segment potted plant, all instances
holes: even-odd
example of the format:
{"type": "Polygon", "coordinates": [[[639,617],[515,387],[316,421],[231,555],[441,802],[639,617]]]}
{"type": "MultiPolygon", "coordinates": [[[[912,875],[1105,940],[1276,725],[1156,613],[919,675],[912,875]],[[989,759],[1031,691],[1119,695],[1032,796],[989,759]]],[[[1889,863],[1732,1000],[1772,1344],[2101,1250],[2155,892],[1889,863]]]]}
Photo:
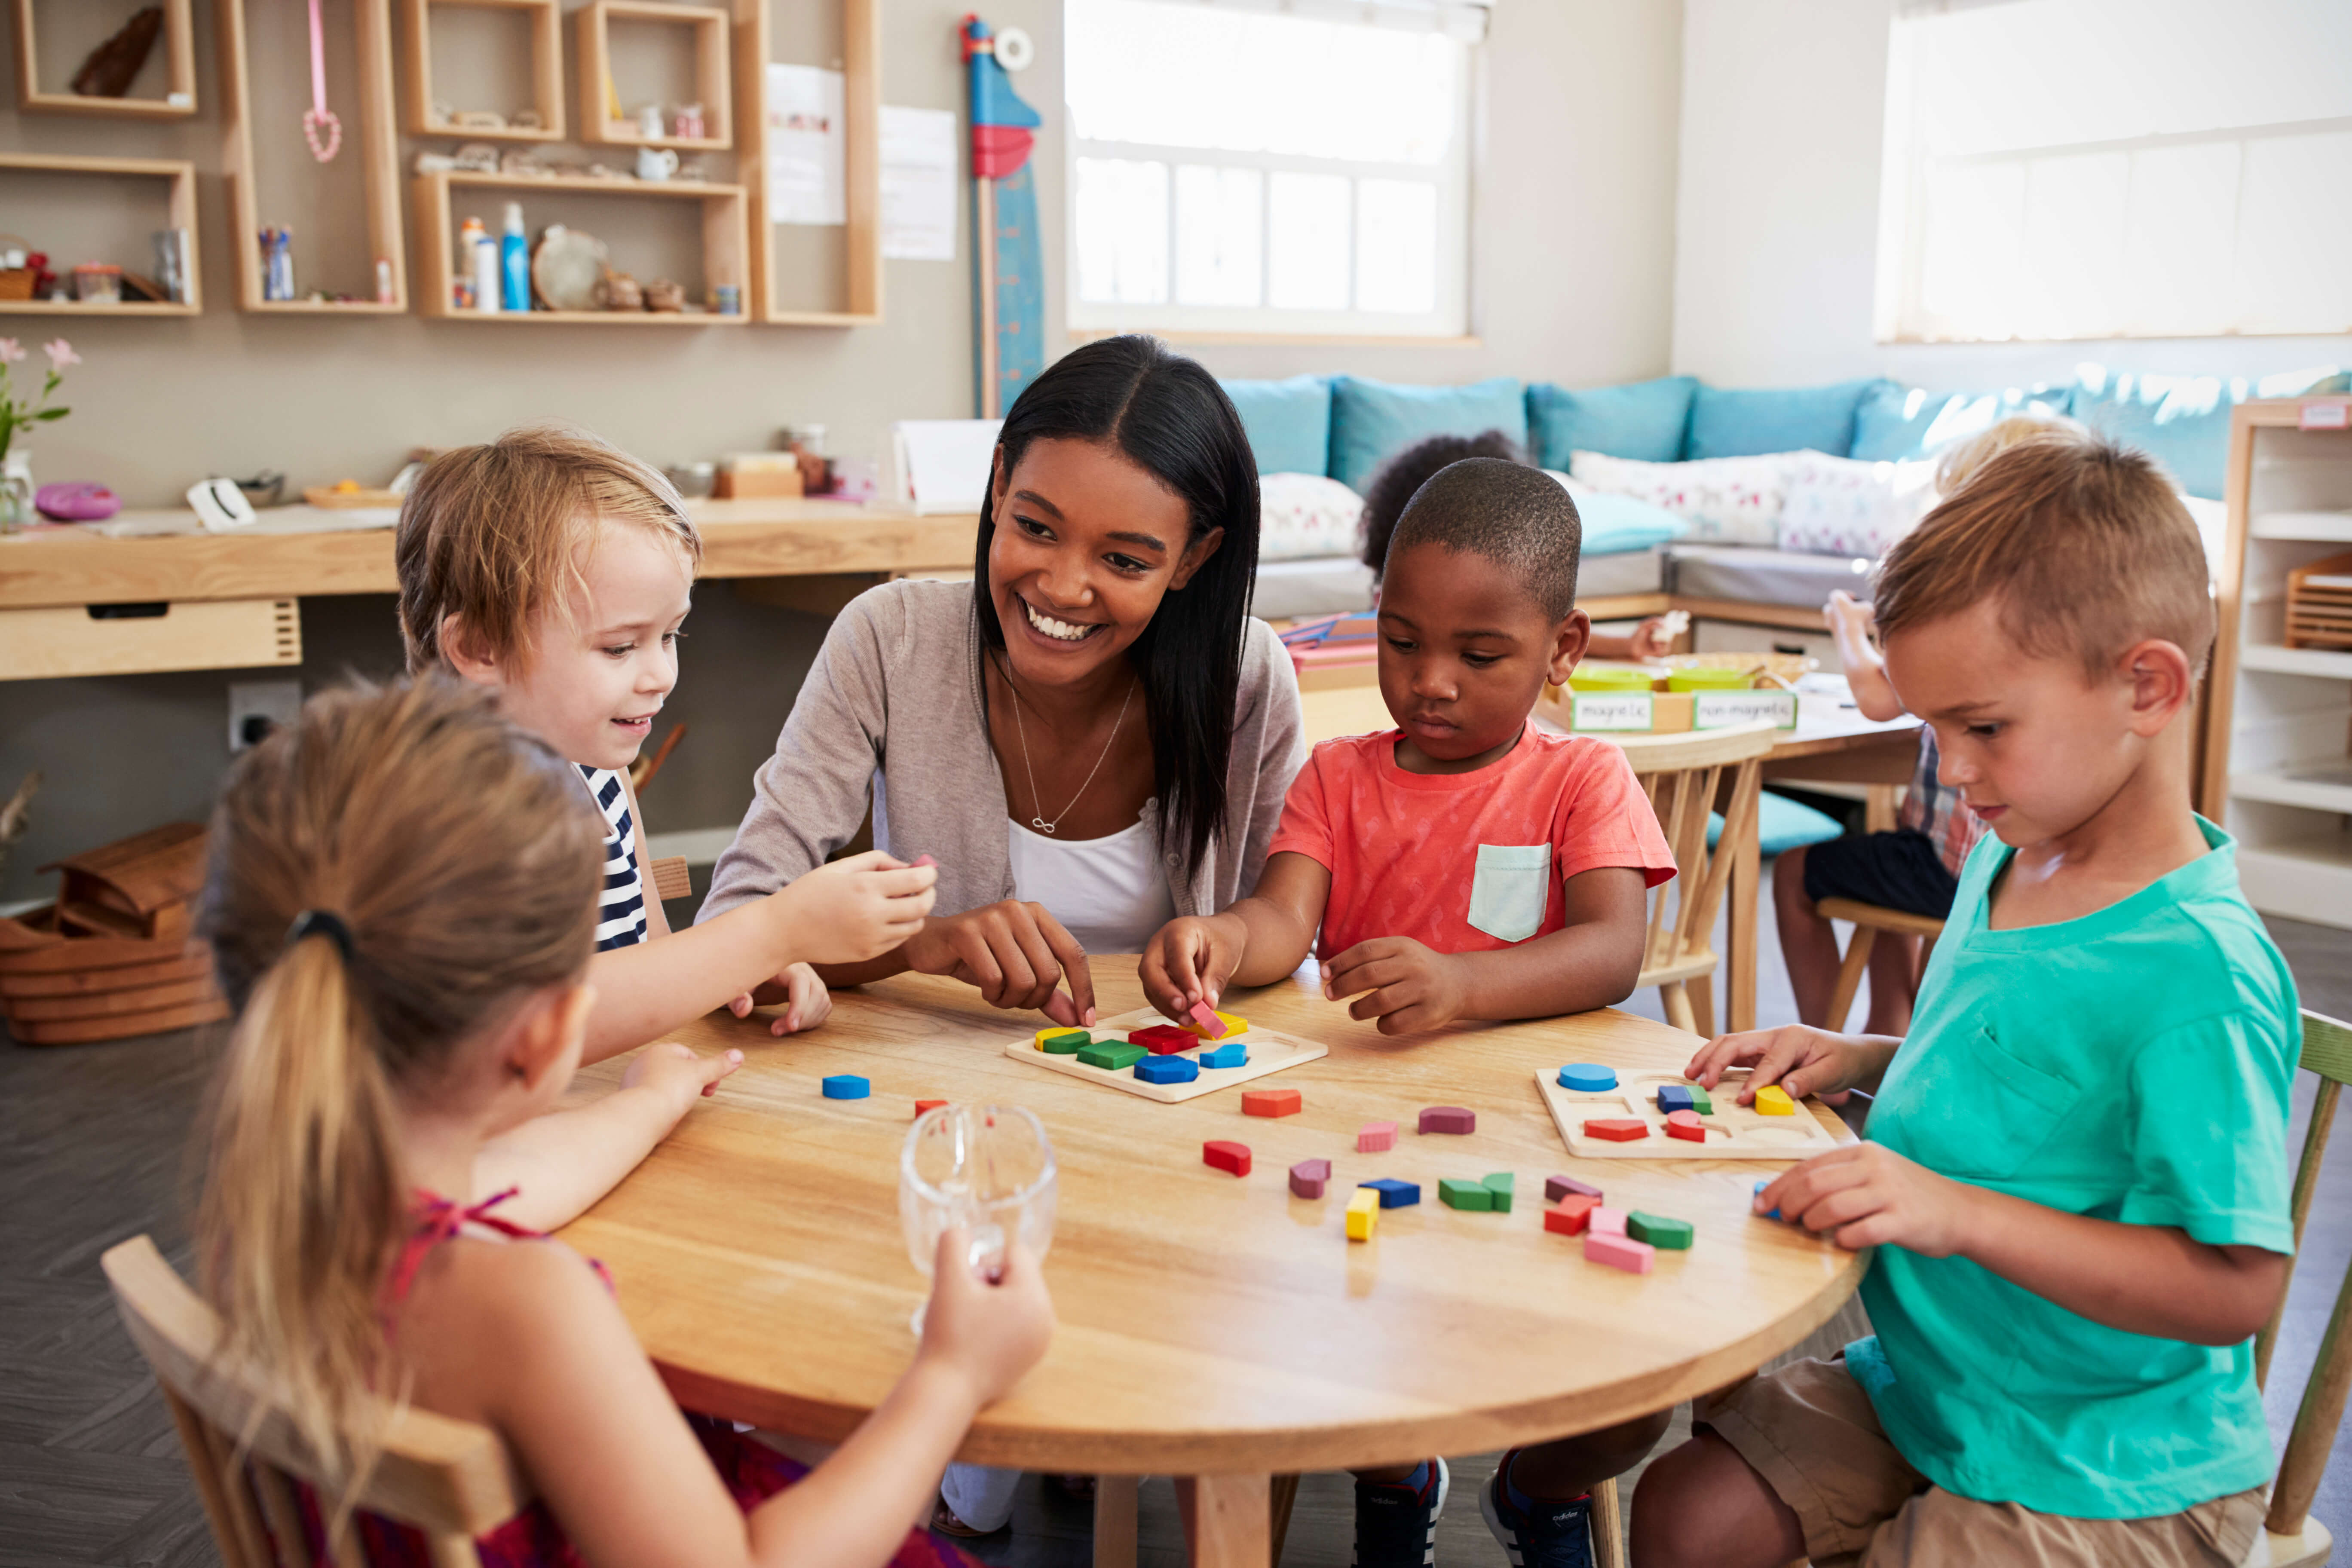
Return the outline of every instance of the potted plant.
{"type": "Polygon", "coordinates": [[[14,338],[0,338],[0,532],[16,532],[36,521],[35,491],[27,452],[19,441],[19,434],[31,426],[62,419],[70,410],[64,406],[49,406],[49,399],[61,384],[64,368],[81,362],[66,340],[59,338],[43,346],[50,364],[37,395],[21,395],[15,387],[13,366],[29,357],[26,350],[14,338]]]}

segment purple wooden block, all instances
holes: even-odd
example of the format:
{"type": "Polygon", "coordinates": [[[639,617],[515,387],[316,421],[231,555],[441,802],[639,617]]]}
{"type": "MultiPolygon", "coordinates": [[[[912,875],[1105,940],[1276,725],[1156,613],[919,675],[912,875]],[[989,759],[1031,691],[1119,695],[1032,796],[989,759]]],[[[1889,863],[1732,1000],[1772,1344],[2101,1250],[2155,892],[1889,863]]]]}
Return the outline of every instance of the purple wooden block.
{"type": "Polygon", "coordinates": [[[1588,1196],[1600,1200],[1605,1196],[1601,1189],[1563,1175],[1556,1174],[1548,1178],[1546,1184],[1546,1202],[1555,1204],[1570,1194],[1588,1196]]]}
{"type": "Polygon", "coordinates": [[[1294,1196],[1309,1199],[1318,1199],[1324,1196],[1326,1186],[1332,1172],[1329,1160],[1318,1158],[1301,1162],[1289,1168],[1289,1188],[1294,1196]]]}
{"type": "Polygon", "coordinates": [[[1418,1131],[1422,1133],[1469,1134],[1475,1131],[1475,1113],[1465,1108],[1439,1106],[1423,1109],[1419,1115],[1418,1131]]]}

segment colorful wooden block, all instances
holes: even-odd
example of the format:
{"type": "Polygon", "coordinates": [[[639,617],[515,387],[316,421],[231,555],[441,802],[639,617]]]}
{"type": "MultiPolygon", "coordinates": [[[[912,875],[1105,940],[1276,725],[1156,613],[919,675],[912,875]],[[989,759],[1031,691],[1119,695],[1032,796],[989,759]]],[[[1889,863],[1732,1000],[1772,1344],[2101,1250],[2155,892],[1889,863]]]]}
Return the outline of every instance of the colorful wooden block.
{"type": "Polygon", "coordinates": [[[866,1098],[871,1094],[870,1081],[862,1076],[843,1074],[825,1077],[820,1081],[823,1097],[831,1100],[856,1100],[866,1098]]]}
{"type": "Polygon", "coordinates": [[[1056,1028],[1038,1032],[1036,1038],[1037,1049],[1049,1054],[1076,1054],[1093,1043],[1093,1037],[1087,1030],[1068,1030],[1056,1028]]]}
{"type": "Polygon", "coordinates": [[[1582,1234],[1588,1227],[1591,1212],[1600,1205],[1597,1197],[1570,1193],[1545,1212],[1544,1226],[1548,1232],[1571,1236],[1582,1234]]]}
{"type": "Polygon", "coordinates": [[[1382,1209],[1416,1205],[1421,1200],[1421,1189],[1418,1184],[1392,1178],[1381,1178],[1360,1184],[1360,1187],[1373,1190],[1379,1194],[1380,1205],[1382,1209]]]}
{"type": "Polygon", "coordinates": [[[1279,1118],[1299,1113],[1304,1103],[1300,1091],[1294,1089],[1245,1089],[1241,1096],[1243,1112],[1246,1115],[1267,1118],[1279,1118]]]}
{"type": "Polygon", "coordinates": [[[1295,1196],[1309,1199],[1321,1199],[1325,1194],[1325,1189],[1332,1173],[1329,1160],[1318,1158],[1303,1161],[1290,1167],[1288,1176],[1290,1190],[1295,1196]]]}
{"type": "MultiPolygon", "coordinates": [[[[1755,1182],[1753,1192],[1759,1196],[1770,1184],[1769,1178],[1755,1182]]],[[[1782,1220],[1781,1211],[1776,1206],[1762,1216],[1777,1221],[1782,1220]]]]}
{"type": "Polygon", "coordinates": [[[1616,1089],[1618,1081],[1616,1072],[1607,1066],[1587,1063],[1570,1063],[1559,1068],[1558,1082],[1561,1087],[1579,1092],[1604,1092],[1616,1089]]]}
{"type": "Polygon", "coordinates": [[[1350,1241],[1369,1240],[1375,1229],[1381,1206],[1380,1194],[1370,1187],[1360,1187],[1350,1197],[1346,1213],[1346,1234],[1350,1241]]]}
{"type": "Polygon", "coordinates": [[[1795,1110],[1794,1102],[1783,1089],[1777,1084],[1766,1086],[1757,1090],[1754,1097],[1754,1108],[1757,1112],[1766,1115],[1793,1115],[1795,1110]]]}
{"type": "Polygon", "coordinates": [[[1492,1211],[1499,1213],[1511,1213],[1515,1193],[1515,1175],[1510,1173],[1496,1173],[1484,1177],[1481,1184],[1490,1193],[1492,1211]]]}
{"type": "Polygon", "coordinates": [[[1622,1236],[1601,1233],[1597,1228],[1586,1236],[1584,1252],[1585,1259],[1636,1274],[1651,1273],[1654,1258],[1654,1247],[1622,1236]]]}
{"type": "Polygon", "coordinates": [[[1475,1129],[1475,1114],[1465,1108],[1439,1106],[1423,1109],[1419,1114],[1418,1130],[1421,1133],[1469,1134],[1475,1129]]]}
{"type": "Polygon", "coordinates": [[[1223,1140],[1210,1140],[1203,1144],[1203,1162],[1210,1166],[1225,1171],[1237,1177],[1247,1176],[1252,1169],[1252,1155],[1248,1147],[1236,1142],[1223,1140]]]}
{"type": "Polygon", "coordinates": [[[915,1115],[919,1117],[932,1110],[950,1103],[944,1100],[917,1100],[914,1104],[915,1115]]]}
{"type": "Polygon", "coordinates": [[[1192,1059],[1180,1056],[1151,1056],[1138,1061],[1133,1068],[1134,1076],[1140,1081],[1157,1084],[1171,1084],[1192,1081],[1199,1077],[1200,1068],[1192,1059]]]}
{"type": "Polygon", "coordinates": [[[1647,1137],[1649,1133],[1647,1123],[1638,1119],[1588,1119],[1582,1126],[1586,1136],[1610,1142],[1631,1142],[1647,1137]]]}
{"type": "Polygon", "coordinates": [[[1211,1010],[1205,1004],[1195,1004],[1181,1026],[1203,1039],[1219,1039],[1245,1031],[1249,1026],[1244,1019],[1238,1016],[1211,1010]]]}
{"type": "Polygon", "coordinates": [[[1446,1178],[1438,1182],[1440,1200],[1444,1205],[1460,1210],[1481,1212],[1492,1211],[1494,1194],[1479,1182],[1464,1179],[1446,1178]]]}
{"type": "Polygon", "coordinates": [[[1595,1205],[1591,1215],[1590,1228],[1595,1232],[1624,1236],[1627,1230],[1627,1216],[1626,1212],[1605,1205],[1595,1205]]]}
{"type": "Polygon", "coordinates": [[[1392,1150],[1397,1129],[1395,1122],[1376,1121],[1364,1124],[1360,1130],[1357,1145],[1359,1152],[1387,1152],[1392,1150]]]}
{"type": "Polygon", "coordinates": [[[1706,1089],[1694,1086],[1690,1090],[1692,1103],[1690,1108],[1701,1116],[1713,1115],[1711,1098],[1706,1089]]]}
{"type": "Polygon", "coordinates": [[[1081,1064],[1114,1071],[1125,1071],[1147,1055],[1147,1047],[1130,1043],[1104,1041],[1096,1043],[1076,1052],[1076,1058],[1081,1064]]]}
{"type": "Polygon", "coordinates": [[[1194,1058],[1202,1068],[1211,1069],[1236,1068],[1246,1065],[1249,1058],[1246,1047],[1239,1042],[1230,1042],[1223,1045],[1202,1050],[1194,1058]]]}
{"type": "Polygon", "coordinates": [[[1690,1249],[1695,1229],[1689,1222],[1639,1211],[1631,1211],[1627,1215],[1626,1234],[1631,1239],[1647,1244],[1656,1248],[1680,1250],[1690,1249]]]}
{"type": "Polygon", "coordinates": [[[1666,1117],[1665,1132],[1668,1137],[1704,1143],[1706,1136],[1705,1126],[1697,1112],[1692,1110],[1677,1110],[1666,1117]]]}
{"type": "Polygon", "coordinates": [[[1191,1049],[1199,1044],[1198,1037],[1184,1029],[1163,1024],[1129,1031],[1127,1037],[1129,1043],[1142,1046],[1154,1054],[1167,1054],[1191,1049]]]}
{"type": "Polygon", "coordinates": [[[1693,1110],[1694,1104],[1691,1089],[1685,1085],[1660,1085],[1656,1090],[1655,1100],[1658,1110],[1666,1114],[1693,1110]]]}
{"type": "Polygon", "coordinates": [[[1545,1191],[1547,1203],[1557,1204],[1569,1195],[1589,1196],[1598,1202],[1604,1196],[1601,1189],[1562,1174],[1555,1174],[1547,1178],[1545,1191]]]}

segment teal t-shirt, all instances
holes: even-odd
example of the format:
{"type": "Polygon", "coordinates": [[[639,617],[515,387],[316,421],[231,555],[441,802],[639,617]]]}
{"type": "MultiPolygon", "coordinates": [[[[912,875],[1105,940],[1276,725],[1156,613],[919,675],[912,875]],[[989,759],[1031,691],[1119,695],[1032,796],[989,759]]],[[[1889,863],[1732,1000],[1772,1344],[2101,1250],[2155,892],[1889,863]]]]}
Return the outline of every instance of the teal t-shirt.
{"type": "MultiPolygon", "coordinates": [[[[2023,930],[1988,930],[1988,896],[2013,852],[1990,836],[1971,854],[1923,984],[1912,1027],[1886,1074],[1867,1123],[1870,1139],[1943,1175],[2050,1207],[2123,1223],[2179,1227],[2197,1241],[2293,1251],[2284,1138],[2300,1030],[2296,994],[2287,967],[2238,889],[2232,840],[2200,819],[2210,851],[2123,900],[2081,919],[2023,930]]],[[[2273,1460],[2248,1342],[2220,1349],[2131,1333],[2095,1323],[1959,1258],[1935,1258],[1881,1247],[1861,1289],[1877,1335],[1848,1347],[1847,1363],[1903,1457],[1938,1485],[1964,1497],[2082,1519],[2165,1515],[2266,1482],[2273,1460]]]]}

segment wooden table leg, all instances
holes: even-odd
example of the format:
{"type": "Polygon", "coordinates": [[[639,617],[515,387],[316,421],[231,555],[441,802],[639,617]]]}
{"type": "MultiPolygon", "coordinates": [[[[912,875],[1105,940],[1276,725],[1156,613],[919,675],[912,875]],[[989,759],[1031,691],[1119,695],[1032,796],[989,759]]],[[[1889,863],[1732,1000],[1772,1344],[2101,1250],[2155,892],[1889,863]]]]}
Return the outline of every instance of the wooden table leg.
{"type": "MultiPolygon", "coordinates": [[[[1184,1521],[1192,1568],[1266,1568],[1270,1552],[1271,1502],[1270,1476],[1261,1473],[1193,1477],[1184,1521]]],[[[1188,1501],[1180,1490],[1180,1503],[1188,1501]]]]}
{"type": "Polygon", "coordinates": [[[1898,805],[1896,797],[1898,786],[1888,784],[1873,784],[1867,787],[1865,798],[1865,831],[1874,833],[1894,831],[1897,826],[1898,805]]]}
{"type": "Polygon", "coordinates": [[[1138,1552],[1139,1477],[1102,1475],[1096,1479],[1093,1559],[1094,1568],[1135,1568],[1138,1552]]]}
{"type": "Polygon", "coordinates": [[[1269,1568],[1278,1568],[1301,1478],[1294,1473],[1273,1476],[1270,1486],[1270,1527],[1269,1568]]]}
{"type": "Polygon", "coordinates": [[[1760,851],[1755,836],[1750,834],[1735,853],[1728,891],[1729,950],[1726,959],[1725,1026],[1729,1033],[1749,1030],[1756,1026],[1757,975],[1760,889],[1760,851]]]}

